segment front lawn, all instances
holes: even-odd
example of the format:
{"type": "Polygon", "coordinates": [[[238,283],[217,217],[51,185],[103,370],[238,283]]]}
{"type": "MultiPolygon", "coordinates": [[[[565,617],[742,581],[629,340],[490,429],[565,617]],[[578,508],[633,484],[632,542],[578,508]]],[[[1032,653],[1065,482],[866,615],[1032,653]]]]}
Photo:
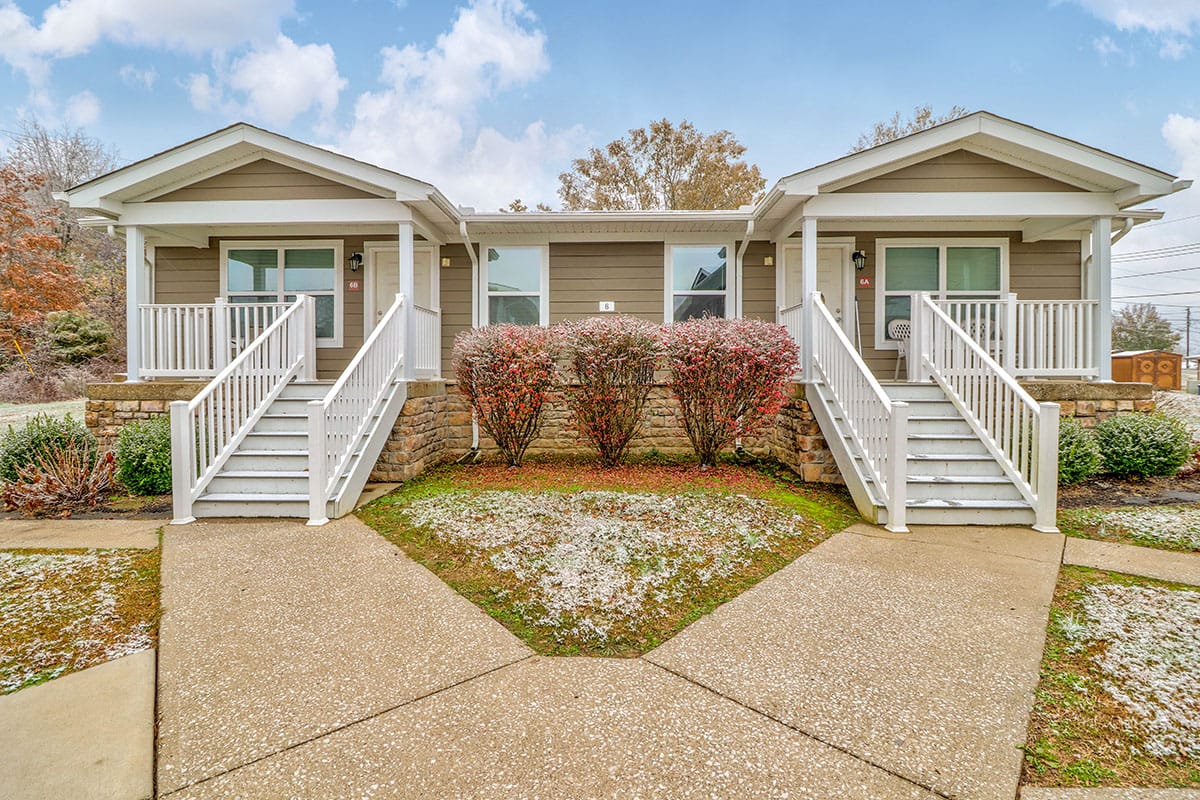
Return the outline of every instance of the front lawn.
{"type": "Polygon", "coordinates": [[[1200,589],[1079,567],[1063,567],[1054,598],[1025,756],[1024,779],[1029,784],[1045,786],[1200,787],[1200,589]]]}
{"type": "Polygon", "coordinates": [[[1200,552],[1200,505],[1153,505],[1149,506],[1128,506],[1112,508],[1084,508],[1064,509],[1059,512],[1059,527],[1065,534],[1078,537],[1188,552],[1200,552]]]}
{"type": "Polygon", "coordinates": [[[0,550],[0,695],[151,647],[155,646],[158,616],[159,550],[0,550]]]}
{"type": "Polygon", "coordinates": [[[433,471],[359,511],[365,521],[544,655],[634,656],[653,648],[691,622],[760,581],[857,518],[840,490],[791,483],[747,468],[724,466],[703,472],[691,466],[600,468],[552,463],[513,469],[497,466],[449,467],[433,471]]]}

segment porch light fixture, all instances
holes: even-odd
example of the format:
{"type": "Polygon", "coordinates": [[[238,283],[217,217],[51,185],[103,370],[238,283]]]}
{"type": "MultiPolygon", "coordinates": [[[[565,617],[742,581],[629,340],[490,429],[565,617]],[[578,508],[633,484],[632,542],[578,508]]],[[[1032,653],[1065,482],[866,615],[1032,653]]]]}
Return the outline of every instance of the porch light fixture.
{"type": "Polygon", "coordinates": [[[441,267],[447,268],[451,266],[451,257],[441,257],[440,262],[441,267]]]}
{"type": "Polygon", "coordinates": [[[351,272],[358,272],[364,262],[364,257],[362,253],[357,252],[350,255],[348,261],[351,272]]]}
{"type": "Polygon", "coordinates": [[[851,257],[856,270],[860,271],[865,269],[866,261],[866,255],[864,251],[858,250],[853,252],[851,257]]]}

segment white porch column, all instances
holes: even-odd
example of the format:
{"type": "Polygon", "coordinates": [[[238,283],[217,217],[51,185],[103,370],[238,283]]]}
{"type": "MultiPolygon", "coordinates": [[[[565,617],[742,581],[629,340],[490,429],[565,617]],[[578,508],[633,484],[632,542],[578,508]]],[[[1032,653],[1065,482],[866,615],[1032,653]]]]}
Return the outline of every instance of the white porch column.
{"type": "Polygon", "coordinates": [[[141,347],[141,330],[140,305],[148,300],[146,290],[145,247],[145,232],[138,226],[128,226],[126,230],[127,354],[127,382],[136,382],[140,381],[141,347]]]}
{"type": "Polygon", "coordinates": [[[1112,382],[1111,355],[1112,297],[1111,256],[1111,219],[1105,216],[1094,218],[1092,226],[1092,240],[1091,244],[1092,260],[1090,275],[1098,304],[1097,311],[1095,352],[1099,374],[1098,378],[1102,381],[1112,382]]]}
{"type": "Polygon", "coordinates": [[[415,339],[416,335],[415,292],[415,265],[413,247],[414,228],[411,220],[398,224],[399,282],[400,291],[405,297],[405,347],[403,377],[411,382],[415,377],[415,361],[417,350],[415,339]]]}
{"type": "Polygon", "coordinates": [[[803,381],[808,384],[814,380],[813,360],[816,314],[812,300],[816,287],[817,259],[817,218],[805,216],[801,222],[802,242],[802,295],[805,305],[803,313],[804,326],[801,344],[801,364],[803,372],[803,381]]]}

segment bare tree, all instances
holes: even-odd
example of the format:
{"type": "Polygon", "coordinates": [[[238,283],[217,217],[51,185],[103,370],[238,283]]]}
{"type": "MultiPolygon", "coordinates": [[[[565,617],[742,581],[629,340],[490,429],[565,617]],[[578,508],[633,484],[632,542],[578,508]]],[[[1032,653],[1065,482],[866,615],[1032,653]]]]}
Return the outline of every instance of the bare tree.
{"type": "Polygon", "coordinates": [[[684,119],[677,127],[665,118],[651,123],[647,128],[630,129],[628,136],[613,141],[601,148],[590,148],[587,157],[573,160],[571,171],[560,174],[560,194],[565,210],[623,210],[686,209],[691,210],[734,209],[760,197],[766,183],[758,167],[741,159],[746,149],[728,130],[705,135],[684,119]]]}
{"type": "Polygon", "coordinates": [[[54,132],[37,120],[27,119],[21,121],[18,131],[11,134],[12,144],[8,154],[8,160],[19,164],[30,173],[44,177],[43,196],[38,199],[47,207],[53,204],[52,193],[63,191],[114,169],[118,162],[118,154],[114,149],[78,128],[63,127],[54,132]]]}
{"type": "Polygon", "coordinates": [[[957,105],[952,106],[949,112],[940,116],[934,115],[932,105],[926,104],[914,108],[913,116],[902,120],[899,110],[888,120],[875,123],[869,131],[861,135],[851,152],[857,152],[924,130],[928,128],[966,116],[969,112],[967,108],[957,105]]]}

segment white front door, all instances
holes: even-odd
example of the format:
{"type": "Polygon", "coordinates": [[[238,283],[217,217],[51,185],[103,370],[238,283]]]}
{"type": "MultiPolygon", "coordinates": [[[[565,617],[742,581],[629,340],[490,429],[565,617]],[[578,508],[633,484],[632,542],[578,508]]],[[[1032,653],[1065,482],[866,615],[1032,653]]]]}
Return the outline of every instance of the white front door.
{"type": "MultiPolygon", "coordinates": [[[[852,277],[849,273],[849,256],[851,245],[838,243],[818,243],[817,251],[816,290],[821,292],[825,305],[847,333],[851,332],[853,321],[853,309],[847,305],[853,303],[848,284],[852,277]]],[[[802,246],[785,247],[785,274],[783,307],[790,307],[802,302],[805,294],[802,279],[802,246]]]]}
{"type": "MultiPolygon", "coordinates": [[[[373,328],[374,324],[391,306],[399,289],[399,254],[394,248],[374,248],[370,249],[371,259],[373,303],[371,308],[366,310],[372,315],[367,325],[368,329],[373,328]]],[[[414,298],[416,305],[434,309],[432,273],[432,251],[428,249],[414,248],[414,298]]]]}

